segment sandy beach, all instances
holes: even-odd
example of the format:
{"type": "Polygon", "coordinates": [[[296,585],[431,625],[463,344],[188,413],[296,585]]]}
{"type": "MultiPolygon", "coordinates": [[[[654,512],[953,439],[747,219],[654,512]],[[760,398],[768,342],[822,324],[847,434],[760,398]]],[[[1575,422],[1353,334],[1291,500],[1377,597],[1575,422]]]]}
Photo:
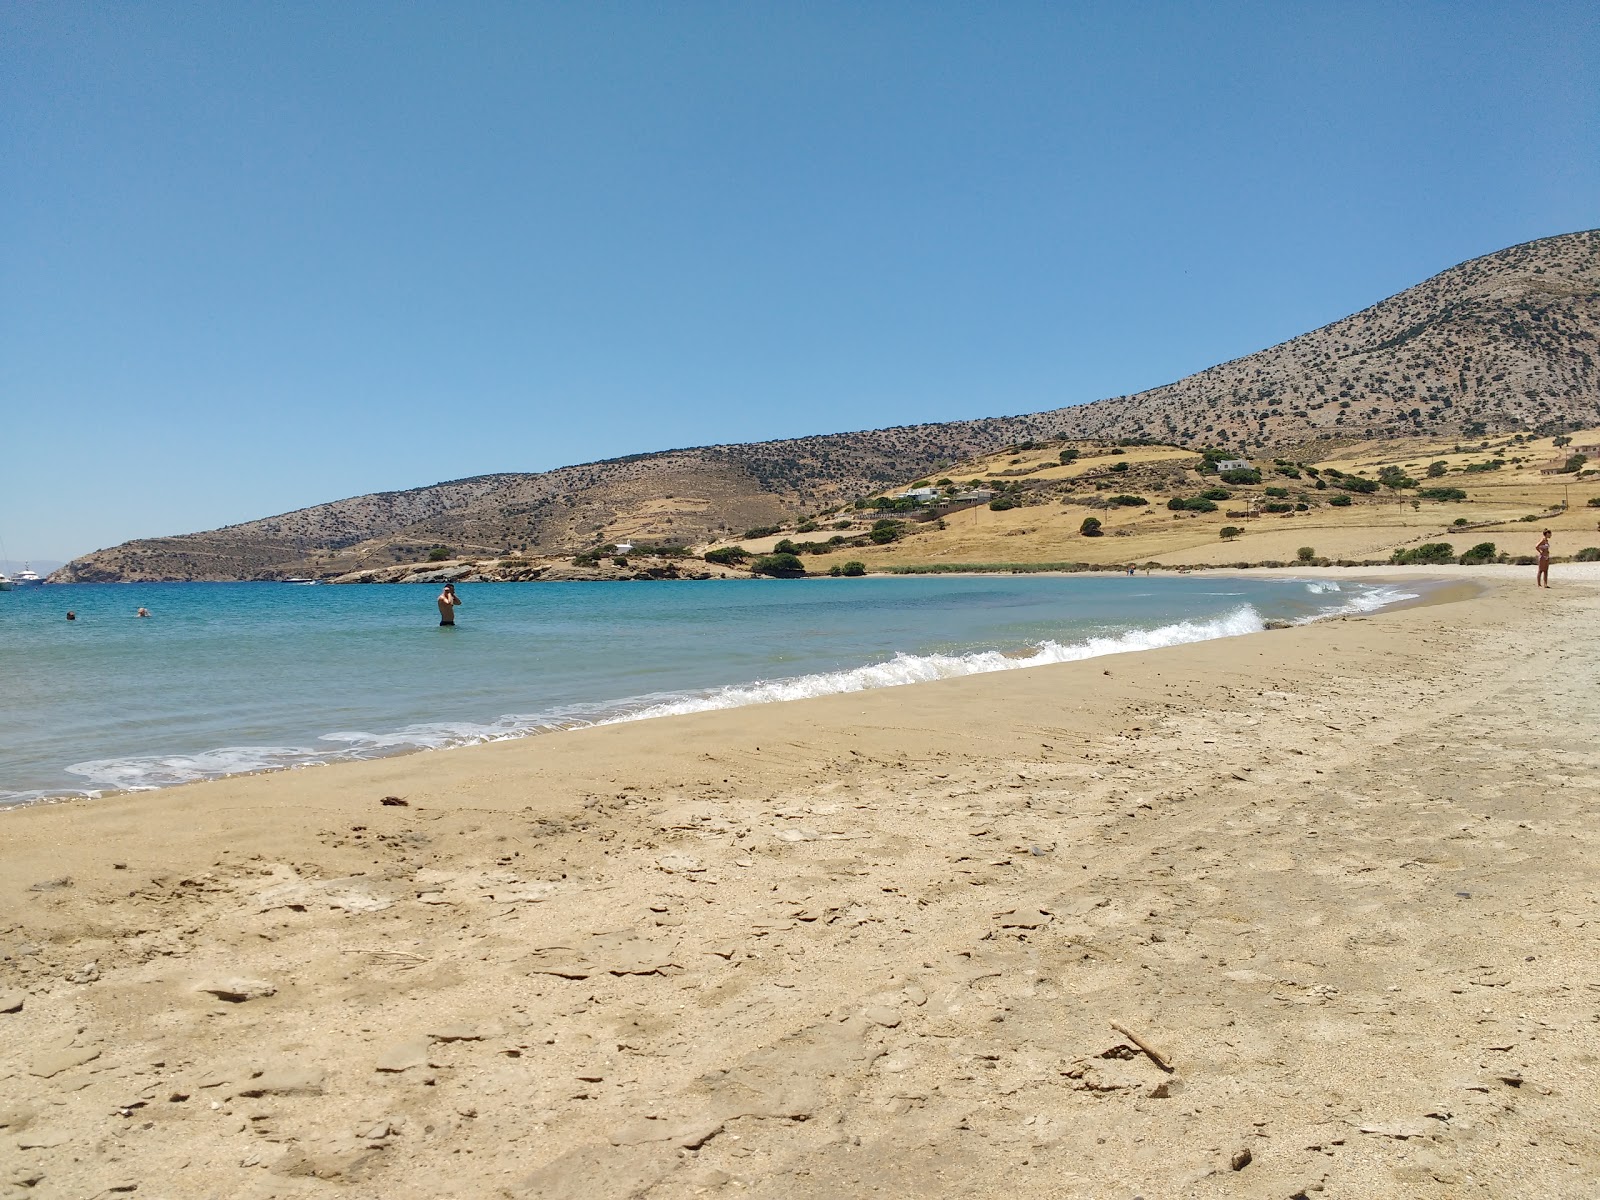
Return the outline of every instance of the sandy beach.
{"type": "Polygon", "coordinates": [[[1600,1171],[1600,958],[1593,878],[1600,755],[1600,579],[1558,566],[1553,590],[1535,591],[1530,570],[1428,573],[1484,581],[1431,604],[1232,639],[942,682],[0,812],[0,1197],[634,1197],[1531,1197],[1592,1197],[1600,1171]]]}

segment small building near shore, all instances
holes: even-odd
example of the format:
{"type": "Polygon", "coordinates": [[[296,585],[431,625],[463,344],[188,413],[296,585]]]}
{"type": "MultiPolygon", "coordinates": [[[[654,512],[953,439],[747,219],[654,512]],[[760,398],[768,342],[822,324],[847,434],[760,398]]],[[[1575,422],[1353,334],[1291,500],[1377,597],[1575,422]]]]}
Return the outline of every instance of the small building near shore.
{"type": "Polygon", "coordinates": [[[1247,460],[1222,460],[1215,463],[1215,467],[1218,473],[1242,470],[1255,470],[1254,464],[1247,460]]]}
{"type": "Polygon", "coordinates": [[[932,486],[909,489],[900,493],[899,498],[912,500],[922,503],[927,503],[937,499],[940,493],[938,488],[932,486]]]}

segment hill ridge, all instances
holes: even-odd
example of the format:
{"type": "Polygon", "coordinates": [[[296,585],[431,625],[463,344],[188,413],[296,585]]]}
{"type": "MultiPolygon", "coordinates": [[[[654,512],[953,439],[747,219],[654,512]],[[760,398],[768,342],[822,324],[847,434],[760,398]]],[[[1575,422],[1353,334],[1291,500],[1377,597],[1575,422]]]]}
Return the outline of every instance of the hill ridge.
{"type": "Polygon", "coordinates": [[[501,472],[336,500],[205,532],[136,540],[75,559],[52,576],[56,581],[259,579],[332,574],[426,556],[435,545],[460,553],[568,553],[619,537],[694,542],[819,511],[1014,444],[1063,439],[1158,442],[1259,452],[1301,452],[1374,438],[1480,434],[1513,430],[1547,433],[1600,424],[1600,229],[1526,242],[1456,264],[1393,296],[1288,340],[1145,391],[1042,412],[643,452],[529,473],[501,472]]]}

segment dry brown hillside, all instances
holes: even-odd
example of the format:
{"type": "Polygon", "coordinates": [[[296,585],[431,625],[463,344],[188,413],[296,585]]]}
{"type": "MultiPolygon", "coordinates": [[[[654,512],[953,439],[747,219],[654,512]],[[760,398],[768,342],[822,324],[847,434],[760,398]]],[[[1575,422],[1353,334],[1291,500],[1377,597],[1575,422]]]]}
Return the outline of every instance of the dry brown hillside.
{"type": "Polygon", "coordinates": [[[1184,444],[1309,451],[1332,442],[1438,434],[1472,436],[1508,430],[1551,432],[1594,422],[1600,411],[1600,230],[1530,242],[1461,264],[1363,311],[1269,349],[1140,394],[1104,400],[1074,410],[1071,432],[1089,438],[1143,438],[1184,444]]]}
{"type": "Polygon", "coordinates": [[[1007,447],[1072,437],[1280,450],[1306,461],[1362,439],[1520,431],[1544,434],[1600,423],[1600,230],[1532,242],[1464,263],[1359,313],[1283,344],[1148,392],[1035,414],[659,452],[535,473],[493,475],[343,500],[208,532],[134,541],[79,558],[51,577],[56,581],[215,580],[321,576],[421,559],[438,546],[455,556],[566,553],[612,541],[700,543],[815,512],[1007,447]]]}

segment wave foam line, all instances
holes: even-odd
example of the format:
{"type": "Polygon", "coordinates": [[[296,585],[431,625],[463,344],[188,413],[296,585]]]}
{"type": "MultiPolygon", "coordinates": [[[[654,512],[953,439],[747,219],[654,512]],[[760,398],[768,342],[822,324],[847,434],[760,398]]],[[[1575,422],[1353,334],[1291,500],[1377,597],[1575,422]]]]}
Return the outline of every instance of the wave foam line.
{"type": "MultiPolygon", "coordinates": [[[[535,714],[508,714],[491,723],[445,722],[412,725],[384,734],[349,731],[332,732],[317,739],[328,747],[238,746],[189,755],[132,756],[79,762],[64,768],[89,786],[76,794],[93,795],[106,790],[149,790],[220,777],[515,739],[541,733],[870,690],[1007,670],[1022,669],[1255,633],[1265,629],[1265,620],[1253,606],[1245,605],[1211,621],[1182,621],[1150,629],[1138,629],[1067,643],[1044,641],[1025,654],[988,650],[962,654],[898,654],[884,662],[836,671],[722,687],[700,694],[655,694],[602,705],[576,705],[535,714]]],[[[1370,611],[1409,596],[1394,588],[1378,588],[1350,595],[1347,604],[1323,616],[1370,611]]]]}
{"type": "Polygon", "coordinates": [[[844,670],[721,688],[704,695],[676,698],[610,717],[604,724],[865,691],[1006,670],[1022,669],[1259,632],[1265,629],[1264,619],[1248,604],[1223,617],[1207,622],[1184,621],[1148,630],[1138,630],[1066,644],[1046,640],[1028,654],[1015,655],[997,651],[982,651],[961,655],[914,655],[899,653],[886,662],[844,670]]]}

